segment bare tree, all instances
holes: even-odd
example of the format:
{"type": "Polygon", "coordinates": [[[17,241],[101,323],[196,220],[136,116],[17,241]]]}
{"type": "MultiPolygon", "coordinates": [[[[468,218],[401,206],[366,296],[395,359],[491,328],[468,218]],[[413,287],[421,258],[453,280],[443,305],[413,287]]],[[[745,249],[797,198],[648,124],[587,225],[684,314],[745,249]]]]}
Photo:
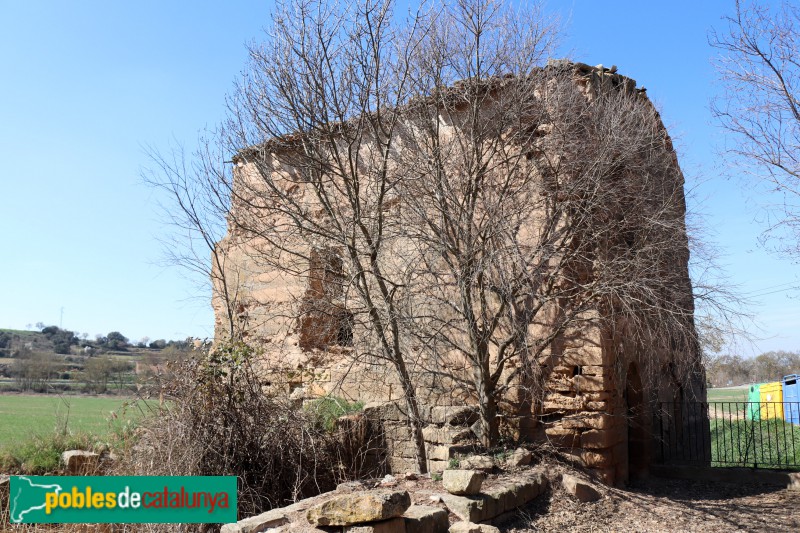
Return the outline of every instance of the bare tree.
{"type": "Polygon", "coordinates": [[[53,355],[44,352],[32,351],[26,349],[22,349],[15,359],[11,367],[11,372],[18,387],[23,391],[30,390],[34,390],[38,392],[44,392],[47,388],[49,380],[54,377],[57,371],[57,366],[53,355]]]}
{"type": "MultiPolygon", "coordinates": [[[[530,40],[514,26],[496,21],[511,34],[489,42],[507,42],[507,48],[480,48],[490,18],[466,10],[455,16],[464,32],[453,43],[472,42],[463,57],[446,42],[432,41],[424,73],[432,79],[429,96],[413,107],[403,168],[410,171],[403,182],[406,228],[419,251],[417,298],[410,298],[415,307],[414,332],[425,344],[428,371],[465,386],[481,407],[481,441],[489,447],[497,440],[497,406],[516,385],[516,400],[530,413],[531,402],[540,400],[549,355],[558,355],[565,336],[577,330],[600,330],[631,345],[672,340],[661,352],[673,354],[686,374],[698,368],[691,285],[686,268],[688,259],[683,182],[670,140],[655,109],[628,79],[566,62],[536,69],[535,54],[521,54],[515,38],[530,40]],[[459,82],[448,79],[446,70],[457,63],[468,76],[459,82]],[[422,294],[433,302],[419,312],[422,294]]],[[[654,373],[661,371],[661,356],[637,361],[654,373]]]]}
{"type": "Polygon", "coordinates": [[[230,101],[231,120],[226,124],[231,150],[237,154],[237,178],[229,192],[233,203],[228,215],[231,245],[249,249],[249,256],[262,267],[308,278],[309,288],[293,308],[285,311],[291,321],[300,320],[300,345],[307,349],[352,343],[353,357],[376,357],[389,363],[398,377],[407,406],[419,471],[426,472],[427,466],[419,404],[409,368],[395,294],[402,281],[385,269],[398,228],[386,215],[395,196],[398,178],[389,170],[401,109],[410,98],[410,60],[418,41],[422,17],[415,14],[401,30],[394,18],[393,2],[386,0],[346,3],[294,0],[278,5],[267,44],[251,47],[251,65],[230,101]]]}
{"type": "Polygon", "coordinates": [[[296,332],[298,348],[310,353],[336,346],[355,361],[377,359],[395,370],[406,403],[420,471],[426,470],[417,377],[432,376],[462,387],[480,406],[482,443],[496,444],[498,404],[515,392],[519,409],[534,412],[547,373],[553,372],[568,337],[583,329],[603,333],[602,343],[619,352],[619,362],[637,360],[654,380],[667,364],[679,382],[698,372],[699,361],[688,259],[683,181],[671,143],[658,114],[633,81],[603,69],[563,62],[540,66],[556,31],[536,12],[506,8],[500,2],[463,0],[397,22],[391,0],[336,4],[317,0],[290,0],[278,6],[266,44],[250,47],[251,62],[229,101],[230,116],[219,132],[217,148],[203,150],[195,168],[161,160],[167,187],[177,198],[190,228],[205,227],[206,219],[193,213],[207,205],[227,226],[227,236],[200,232],[202,244],[213,252],[213,273],[224,283],[231,336],[245,333],[248,302],[230,284],[243,261],[254,271],[294,279],[279,289],[290,296],[280,302],[274,292],[253,303],[268,311],[260,320],[296,332]],[[218,153],[233,154],[233,168],[220,166],[218,153]],[[210,197],[210,203],[194,202],[195,190],[210,197]]]}
{"type": "MultiPolygon", "coordinates": [[[[420,360],[428,373],[444,375],[452,385],[466,386],[479,405],[482,443],[488,447],[497,441],[497,403],[507,390],[498,383],[509,362],[516,363],[528,337],[525,332],[532,318],[525,301],[531,279],[537,276],[522,234],[538,227],[551,238],[559,223],[557,216],[549,220],[538,210],[541,176],[529,161],[525,147],[532,141],[537,125],[544,122],[542,101],[535,93],[542,60],[550,51],[556,31],[533,5],[529,11],[507,11],[500,3],[460,1],[440,12],[415,61],[414,89],[420,97],[409,107],[404,149],[398,167],[402,170],[403,224],[409,240],[417,250],[416,286],[411,290],[408,320],[411,335],[421,340],[425,350],[420,360]]],[[[533,253],[544,265],[554,258],[555,246],[545,252],[546,244],[533,253]]]]}
{"type": "Polygon", "coordinates": [[[794,1],[782,0],[779,7],[770,8],[763,2],[737,0],[735,14],[725,18],[727,29],[710,33],[710,44],[720,51],[716,66],[724,88],[724,94],[712,104],[712,111],[724,129],[733,136],[733,144],[727,151],[735,157],[737,169],[747,169],[782,196],[782,205],[770,206],[777,217],[770,225],[767,235],[775,237],[781,251],[794,258],[800,257],[800,154],[800,39],[800,7],[794,1]]]}
{"type": "Polygon", "coordinates": [[[230,263],[227,248],[216,246],[226,233],[226,218],[230,204],[229,186],[230,174],[226,168],[224,153],[219,151],[222,145],[218,132],[209,132],[208,136],[199,138],[198,148],[188,157],[183,147],[175,147],[167,155],[151,147],[147,152],[153,166],[142,170],[142,177],[145,183],[167,194],[162,207],[164,218],[175,228],[173,232],[164,234],[161,239],[166,263],[184,268],[189,278],[195,281],[204,295],[210,287],[212,300],[220,303],[219,307],[225,309],[224,322],[217,324],[217,332],[224,330],[227,338],[240,339],[242,331],[240,292],[242,288],[240,281],[240,274],[230,263]]]}

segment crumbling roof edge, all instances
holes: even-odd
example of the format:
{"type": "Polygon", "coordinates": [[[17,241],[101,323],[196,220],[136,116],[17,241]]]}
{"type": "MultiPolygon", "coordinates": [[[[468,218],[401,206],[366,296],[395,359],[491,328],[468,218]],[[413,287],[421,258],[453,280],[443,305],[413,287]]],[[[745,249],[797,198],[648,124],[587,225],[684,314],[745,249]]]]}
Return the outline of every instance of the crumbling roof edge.
{"type": "MultiPolygon", "coordinates": [[[[563,58],[561,59],[549,59],[546,65],[536,69],[537,71],[558,70],[572,70],[582,77],[589,77],[595,74],[605,75],[609,74],[618,77],[622,80],[627,80],[628,85],[635,87],[637,82],[632,78],[617,73],[617,66],[606,67],[602,64],[592,66],[585,63],[563,58]]],[[[279,137],[275,137],[262,143],[246,147],[238,151],[232,158],[233,163],[236,164],[247,159],[247,156],[268,150],[273,151],[284,151],[300,145],[303,136],[299,131],[279,137]]],[[[502,82],[514,77],[512,76],[490,78],[502,82]]],[[[464,80],[459,80],[447,89],[455,89],[464,80]]],[[[647,90],[640,87],[637,91],[643,93],[647,90]]]]}

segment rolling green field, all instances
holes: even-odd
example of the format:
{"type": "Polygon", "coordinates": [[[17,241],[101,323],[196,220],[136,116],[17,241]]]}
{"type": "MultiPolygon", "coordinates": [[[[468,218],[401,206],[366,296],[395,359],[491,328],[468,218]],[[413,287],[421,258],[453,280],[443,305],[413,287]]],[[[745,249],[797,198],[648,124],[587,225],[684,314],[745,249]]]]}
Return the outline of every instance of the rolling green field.
{"type": "Polygon", "coordinates": [[[118,428],[122,427],[128,420],[135,420],[141,416],[141,411],[136,406],[124,410],[124,405],[131,403],[130,399],[116,398],[69,396],[61,397],[48,395],[0,394],[0,450],[27,440],[33,435],[44,435],[63,430],[65,423],[68,431],[92,433],[101,438],[118,428]],[[117,415],[112,421],[113,414],[117,415]]]}

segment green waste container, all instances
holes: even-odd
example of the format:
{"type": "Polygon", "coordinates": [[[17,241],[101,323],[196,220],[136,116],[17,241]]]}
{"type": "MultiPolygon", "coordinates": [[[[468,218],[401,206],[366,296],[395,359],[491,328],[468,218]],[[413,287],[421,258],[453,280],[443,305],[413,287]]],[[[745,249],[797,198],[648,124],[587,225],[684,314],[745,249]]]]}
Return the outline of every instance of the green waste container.
{"type": "Polygon", "coordinates": [[[748,402],[746,412],[746,419],[751,420],[760,420],[761,416],[760,411],[761,394],[760,390],[761,384],[754,384],[749,387],[748,398],[748,402]]]}

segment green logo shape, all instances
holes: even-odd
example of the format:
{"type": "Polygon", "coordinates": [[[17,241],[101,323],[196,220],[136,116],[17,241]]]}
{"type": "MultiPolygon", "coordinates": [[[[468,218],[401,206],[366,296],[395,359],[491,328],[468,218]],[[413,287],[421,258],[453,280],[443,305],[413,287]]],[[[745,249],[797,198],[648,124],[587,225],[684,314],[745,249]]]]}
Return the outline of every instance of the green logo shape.
{"type": "Polygon", "coordinates": [[[9,516],[12,523],[230,523],[237,521],[237,478],[233,476],[13,476],[10,481],[9,516]]]}

